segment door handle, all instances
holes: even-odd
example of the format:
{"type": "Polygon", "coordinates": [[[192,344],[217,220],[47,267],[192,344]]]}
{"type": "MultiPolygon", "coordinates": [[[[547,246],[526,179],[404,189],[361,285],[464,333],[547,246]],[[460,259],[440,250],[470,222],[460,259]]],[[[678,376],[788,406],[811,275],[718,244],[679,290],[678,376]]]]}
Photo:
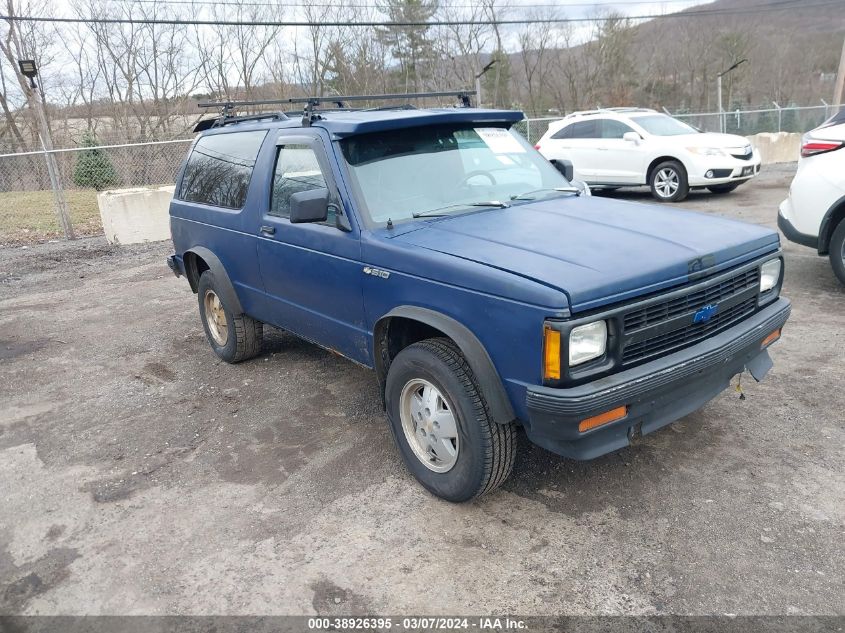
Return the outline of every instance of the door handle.
{"type": "Polygon", "coordinates": [[[274,235],[275,233],[275,227],[265,225],[260,227],[260,232],[267,235],[274,235]]]}

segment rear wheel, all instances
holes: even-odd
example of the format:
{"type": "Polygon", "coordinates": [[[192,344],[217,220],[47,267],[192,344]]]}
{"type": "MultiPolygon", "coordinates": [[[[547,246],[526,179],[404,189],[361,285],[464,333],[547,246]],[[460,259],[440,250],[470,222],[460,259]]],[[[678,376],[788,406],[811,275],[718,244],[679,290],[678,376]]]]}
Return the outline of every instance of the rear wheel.
{"type": "Polygon", "coordinates": [[[729,193],[735,190],[742,182],[734,182],[718,185],[708,186],[707,189],[716,194],[722,194],[729,193]]]}
{"type": "Polygon", "coordinates": [[[829,247],[829,256],[833,270],[840,282],[845,286],[845,218],[839,222],[832,236],[829,247]]]}
{"type": "Polygon", "coordinates": [[[458,349],[450,340],[440,338],[421,341],[402,350],[390,364],[385,389],[386,404],[392,432],[405,464],[418,481],[433,494],[452,502],[468,501],[498,487],[508,476],[512,469],[516,448],[513,423],[499,424],[492,420],[487,404],[470,367],[458,349]]]}
{"type": "Polygon", "coordinates": [[[689,188],[686,171],[681,163],[674,160],[662,162],[655,167],[650,174],[649,183],[653,197],[660,202],[679,202],[688,196],[689,188]]]}
{"type": "Polygon", "coordinates": [[[198,286],[199,311],[207,339],[215,353],[223,360],[229,363],[236,363],[254,357],[260,353],[263,342],[263,324],[244,314],[233,314],[231,307],[226,304],[213,274],[209,269],[201,274],[198,286]]]}

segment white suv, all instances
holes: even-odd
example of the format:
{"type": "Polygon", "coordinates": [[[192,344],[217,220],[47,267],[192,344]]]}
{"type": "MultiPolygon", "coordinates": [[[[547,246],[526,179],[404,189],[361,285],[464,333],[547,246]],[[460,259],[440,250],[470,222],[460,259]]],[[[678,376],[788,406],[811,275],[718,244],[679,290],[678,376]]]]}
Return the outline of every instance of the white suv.
{"type": "Polygon", "coordinates": [[[653,195],[659,202],[676,202],[685,198],[690,188],[706,188],[715,193],[727,193],[754,177],[760,171],[760,155],[743,136],[714,133],[704,133],[670,116],[646,108],[610,108],[584,112],[576,112],[552,124],[535,147],[550,161],[569,159],[573,164],[576,178],[584,181],[592,187],[613,189],[624,186],[649,185],[653,195]]]}
{"type": "Polygon", "coordinates": [[[817,249],[819,255],[829,254],[832,267],[839,280],[845,285],[845,108],[819,127],[807,133],[802,140],[801,157],[787,198],[779,205],[778,226],[790,241],[817,249]]]}

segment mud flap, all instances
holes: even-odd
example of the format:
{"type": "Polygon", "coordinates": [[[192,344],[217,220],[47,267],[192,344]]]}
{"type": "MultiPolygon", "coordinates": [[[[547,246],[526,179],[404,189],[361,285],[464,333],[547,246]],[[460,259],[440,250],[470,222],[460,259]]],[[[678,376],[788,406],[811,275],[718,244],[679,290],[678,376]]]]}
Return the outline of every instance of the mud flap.
{"type": "Polygon", "coordinates": [[[761,382],[773,365],[773,362],[770,357],[767,350],[763,350],[762,352],[745,364],[755,381],[761,382]]]}

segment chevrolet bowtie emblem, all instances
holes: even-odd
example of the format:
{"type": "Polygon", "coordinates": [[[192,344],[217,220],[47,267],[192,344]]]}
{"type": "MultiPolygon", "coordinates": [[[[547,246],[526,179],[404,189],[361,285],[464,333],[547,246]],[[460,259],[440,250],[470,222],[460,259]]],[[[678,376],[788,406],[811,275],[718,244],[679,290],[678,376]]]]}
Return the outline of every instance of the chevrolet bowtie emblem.
{"type": "Polygon", "coordinates": [[[717,313],[719,308],[717,304],[708,304],[699,309],[694,315],[694,323],[703,323],[708,321],[717,313]]]}

